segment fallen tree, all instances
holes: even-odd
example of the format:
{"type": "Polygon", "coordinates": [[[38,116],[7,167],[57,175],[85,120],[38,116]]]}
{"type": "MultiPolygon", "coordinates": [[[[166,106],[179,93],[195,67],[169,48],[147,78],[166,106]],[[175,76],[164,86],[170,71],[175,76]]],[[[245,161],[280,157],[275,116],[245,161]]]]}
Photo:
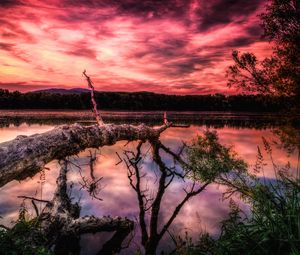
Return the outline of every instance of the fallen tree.
{"type": "Polygon", "coordinates": [[[50,131],[41,134],[37,134],[29,136],[19,136],[13,140],[6,142],[0,144],[0,187],[13,180],[22,180],[28,177],[34,176],[38,172],[43,169],[46,164],[55,159],[60,160],[68,156],[75,155],[87,148],[98,148],[107,145],[112,145],[119,141],[124,140],[130,141],[137,140],[145,141],[154,139],[159,137],[160,133],[172,125],[170,122],[160,127],[154,128],[144,125],[135,126],[126,124],[120,125],[109,124],[98,126],[100,125],[84,126],[78,124],[59,126],[50,131]]]}
{"type": "Polygon", "coordinates": [[[60,126],[50,131],[41,134],[37,134],[30,136],[19,136],[13,140],[6,142],[0,144],[0,187],[13,180],[22,180],[28,177],[31,177],[44,168],[46,164],[53,160],[60,160],[64,159],[68,156],[75,155],[87,148],[98,148],[107,145],[113,145],[118,141],[125,140],[129,141],[138,140],[144,141],[158,138],[160,133],[173,124],[168,122],[166,112],[163,117],[164,125],[156,129],[142,124],[138,126],[128,125],[125,124],[121,125],[107,124],[105,125],[99,112],[97,106],[94,96],[94,87],[91,79],[86,73],[85,69],[82,74],[86,79],[91,92],[91,100],[97,125],[88,126],[84,126],[77,124],[60,126]]]}
{"type": "MultiPolygon", "coordinates": [[[[138,140],[142,143],[148,141],[152,144],[159,139],[160,134],[173,124],[168,122],[166,112],[163,117],[164,124],[156,128],[150,127],[143,124],[136,126],[124,124],[122,125],[104,124],[98,111],[93,96],[93,86],[91,80],[84,72],[86,78],[91,89],[91,94],[97,125],[85,126],[78,124],[59,126],[45,133],[28,136],[19,136],[13,140],[6,142],[0,144],[0,187],[13,180],[21,180],[33,176],[38,172],[44,169],[46,164],[54,160],[59,160],[61,167],[59,175],[56,182],[57,186],[52,201],[47,201],[38,199],[31,197],[22,196],[22,199],[30,199],[37,215],[34,220],[38,223],[41,234],[47,239],[46,247],[54,247],[59,254],[65,254],[71,252],[75,254],[80,250],[79,243],[80,235],[87,233],[103,232],[104,231],[115,232],[110,240],[104,244],[101,250],[96,254],[114,254],[120,251],[122,243],[133,229],[134,223],[129,219],[117,217],[116,218],[106,217],[99,218],[92,216],[80,217],[80,205],[72,202],[67,192],[67,181],[68,161],[65,159],[69,156],[75,155],[88,148],[98,148],[107,145],[112,145],[121,140],[131,141],[138,140]],[[40,213],[35,202],[46,203],[44,208],[40,213]]],[[[92,181],[90,184],[84,179],[84,185],[94,198],[92,188],[97,189],[97,184],[101,178],[97,180],[93,174],[93,163],[95,159],[91,153],[91,173],[92,181]]],[[[152,249],[154,251],[163,233],[160,238],[156,238],[156,242],[152,249]]],[[[164,184],[168,176],[163,168],[164,184]]]]}

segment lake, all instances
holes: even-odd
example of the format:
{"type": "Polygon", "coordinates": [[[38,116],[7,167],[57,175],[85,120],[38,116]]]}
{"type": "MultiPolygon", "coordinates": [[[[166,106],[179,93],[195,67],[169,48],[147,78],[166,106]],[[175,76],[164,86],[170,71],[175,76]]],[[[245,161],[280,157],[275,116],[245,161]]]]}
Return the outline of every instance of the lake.
{"type": "MultiPolygon", "coordinates": [[[[289,161],[291,168],[291,173],[295,172],[299,163],[298,150],[290,154],[274,145],[280,141],[273,131],[286,125],[284,117],[270,114],[206,112],[169,112],[168,116],[170,120],[180,124],[188,124],[188,127],[171,127],[162,133],[160,139],[163,144],[175,151],[184,143],[189,143],[207,129],[215,129],[222,144],[232,146],[239,156],[247,162],[251,172],[257,158],[258,145],[261,150],[267,164],[263,172],[257,175],[271,180],[275,178],[275,173],[270,159],[264,150],[263,137],[272,144],[272,154],[277,166],[285,166],[289,161]]],[[[106,215],[126,217],[136,221],[139,211],[136,193],[130,185],[127,173],[127,168],[124,162],[120,162],[119,155],[124,155],[124,150],[134,151],[138,143],[122,141],[112,146],[106,146],[98,150],[88,149],[69,159],[74,164],[69,166],[68,181],[72,185],[71,196],[74,201],[79,201],[82,208],[81,215],[94,215],[100,217],[106,215]],[[103,200],[92,198],[82,184],[82,176],[89,179],[89,161],[91,152],[97,156],[94,172],[96,178],[102,178],[100,182],[101,188],[97,196],[103,200]],[[82,168],[79,172],[78,165],[82,168]]],[[[228,200],[221,199],[226,187],[210,184],[205,191],[190,199],[184,206],[169,229],[170,233],[184,236],[186,231],[191,237],[196,238],[201,232],[206,231],[217,237],[220,230],[220,222],[228,213],[228,200]]],[[[94,124],[92,112],[79,111],[0,111],[0,143],[14,139],[17,135],[31,135],[48,131],[52,129],[57,125],[78,122],[84,125],[94,124]]],[[[51,201],[56,185],[56,179],[58,175],[59,165],[56,160],[47,164],[47,169],[33,177],[20,182],[13,181],[0,188],[0,224],[11,226],[18,216],[20,205],[23,200],[17,196],[28,196],[51,201]]],[[[189,185],[189,181],[174,178],[163,197],[161,209],[159,216],[159,225],[162,226],[185,195],[184,189],[189,185]]],[[[144,122],[150,125],[162,125],[162,112],[103,112],[104,120],[111,123],[131,123],[136,124],[144,122]]],[[[148,188],[149,194],[154,193],[157,187],[157,168],[153,163],[148,153],[149,145],[145,144],[142,149],[145,154],[143,165],[143,170],[146,175],[143,178],[143,185],[148,188]]],[[[84,234],[81,239],[81,254],[94,254],[110,237],[112,233],[84,234]]],[[[122,250],[121,254],[131,254],[135,251],[142,249],[138,225],[137,223],[128,248],[122,250]]],[[[159,250],[171,251],[174,246],[169,234],[166,234],[160,245],[159,250]]],[[[34,216],[30,201],[26,200],[26,209],[34,216]]],[[[248,208],[237,197],[233,197],[246,212],[248,208]]],[[[173,162],[164,154],[163,157],[170,166],[173,162]]],[[[292,120],[297,127],[299,120],[292,120]]],[[[43,204],[37,204],[41,208],[43,204]]]]}

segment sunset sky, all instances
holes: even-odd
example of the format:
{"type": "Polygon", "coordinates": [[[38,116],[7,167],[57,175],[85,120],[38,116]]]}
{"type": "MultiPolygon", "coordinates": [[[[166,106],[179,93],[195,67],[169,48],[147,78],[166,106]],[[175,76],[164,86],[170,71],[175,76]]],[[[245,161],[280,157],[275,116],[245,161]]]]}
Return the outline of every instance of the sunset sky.
{"type": "Polygon", "coordinates": [[[228,89],[226,85],[225,70],[232,63],[231,54],[233,49],[255,52],[259,58],[270,55],[270,45],[261,36],[260,22],[257,15],[262,12],[267,1],[261,0],[126,0],[44,0],[0,0],[0,88],[12,90],[27,91],[50,88],[86,88],[86,84],[81,73],[85,68],[93,80],[97,91],[147,91],[172,94],[197,94],[220,93],[230,94],[238,92],[234,89],[228,89]]]}

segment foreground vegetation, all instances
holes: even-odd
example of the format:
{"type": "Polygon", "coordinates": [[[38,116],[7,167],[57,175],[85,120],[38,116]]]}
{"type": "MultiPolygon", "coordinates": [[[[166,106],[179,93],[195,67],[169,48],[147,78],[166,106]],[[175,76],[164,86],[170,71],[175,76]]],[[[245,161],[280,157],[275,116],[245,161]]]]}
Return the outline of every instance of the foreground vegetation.
{"type": "Polygon", "coordinates": [[[27,211],[23,203],[20,208],[19,214],[19,218],[12,229],[5,228],[4,226],[0,226],[0,250],[3,252],[0,254],[12,255],[16,255],[20,254],[25,255],[33,255],[31,254],[40,255],[49,255],[54,254],[46,247],[45,243],[47,243],[47,238],[41,233],[39,221],[36,219],[31,219],[28,215],[27,211]]]}
{"type": "Polygon", "coordinates": [[[230,203],[230,212],[227,219],[223,220],[220,225],[221,229],[220,236],[216,239],[212,237],[207,233],[201,234],[197,242],[193,242],[188,236],[178,238],[177,249],[176,254],[235,254],[250,254],[254,255],[263,254],[288,254],[293,255],[300,254],[300,187],[299,168],[296,173],[291,171],[289,164],[285,167],[279,169],[272,159],[272,149],[268,142],[264,140],[266,153],[270,156],[275,173],[276,179],[258,178],[257,174],[263,175],[265,165],[263,157],[259,147],[258,150],[257,162],[254,168],[255,174],[240,175],[228,185],[228,191],[224,193],[224,197],[229,197],[234,193],[239,195],[242,200],[250,207],[250,213],[243,212],[235,202],[231,198],[230,203]]]}
{"type": "MultiPolygon", "coordinates": [[[[274,168],[275,179],[264,178],[265,160],[259,147],[258,150],[256,163],[252,172],[246,169],[246,164],[231,149],[220,144],[216,132],[206,132],[204,136],[200,136],[185,148],[187,162],[181,162],[186,168],[187,176],[195,181],[203,183],[216,183],[224,185],[227,189],[223,195],[225,199],[230,199],[230,212],[227,218],[220,223],[221,232],[217,239],[206,233],[202,233],[197,241],[193,240],[187,236],[183,237],[174,237],[176,248],[172,254],[207,254],[211,255],[232,254],[286,254],[293,255],[300,254],[300,189],[299,168],[296,174],[289,164],[281,168],[273,161],[271,144],[263,137],[265,154],[268,155],[274,168]],[[232,198],[238,197],[249,206],[250,212],[244,213],[232,198]]],[[[19,218],[13,228],[7,229],[0,227],[0,249],[8,254],[37,254],[41,255],[52,254],[47,238],[41,230],[39,218],[30,218],[23,203],[19,214],[19,218]]],[[[296,145],[289,147],[290,153],[299,149],[296,145]]]]}

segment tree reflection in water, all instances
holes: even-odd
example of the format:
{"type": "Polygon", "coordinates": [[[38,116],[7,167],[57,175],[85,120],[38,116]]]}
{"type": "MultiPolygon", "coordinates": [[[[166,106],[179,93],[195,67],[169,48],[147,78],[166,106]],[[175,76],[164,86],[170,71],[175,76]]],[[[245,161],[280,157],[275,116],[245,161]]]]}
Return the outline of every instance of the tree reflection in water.
{"type": "Polygon", "coordinates": [[[160,241],[167,232],[182,208],[188,200],[204,191],[207,186],[215,181],[217,178],[222,179],[227,177],[220,177],[233,171],[240,173],[245,171],[246,165],[242,160],[238,159],[231,149],[221,145],[218,140],[216,132],[206,131],[204,135],[200,136],[189,145],[184,144],[177,153],[173,152],[170,148],[166,147],[159,139],[155,139],[148,141],[151,149],[147,150],[145,154],[142,153],[142,146],[145,145],[145,141],[140,141],[137,146],[135,151],[131,151],[125,150],[123,160],[127,168],[127,173],[130,184],[137,196],[139,211],[139,225],[141,233],[141,243],[144,248],[146,254],[155,254],[160,241]],[[173,211],[165,223],[162,223],[160,217],[160,210],[163,197],[168,188],[175,178],[188,183],[184,189],[185,195],[183,199],[177,203],[173,211]],[[158,186],[154,196],[149,190],[149,184],[146,179],[147,172],[143,171],[143,162],[149,151],[151,151],[151,158],[157,167],[157,178],[158,186]],[[162,159],[161,152],[168,154],[172,159],[173,164],[169,165],[162,159]],[[196,168],[194,164],[196,159],[199,161],[196,168]],[[163,226],[160,229],[159,225],[163,226]]]}
{"type": "MultiPolygon", "coordinates": [[[[185,187],[186,195],[191,192],[198,190],[207,183],[219,183],[228,184],[224,181],[232,181],[237,176],[237,169],[243,169],[237,165],[241,163],[235,156],[235,161],[228,161],[233,155],[232,151],[228,148],[220,145],[216,135],[212,132],[207,132],[193,141],[176,148],[167,141],[171,136],[178,135],[178,130],[175,134],[170,128],[167,140],[163,139],[150,141],[140,141],[134,149],[130,146],[125,147],[123,154],[119,153],[128,176],[128,185],[131,183],[138,206],[139,212],[134,211],[134,214],[140,216],[136,227],[140,229],[139,233],[142,232],[141,220],[140,219],[142,214],[146,231],[142,234],[140,243],[148,254],[154,253],[163,250],[167,251],[163,236],[168,237],[176,223],[174,223],[176,216],[183,213],[180,208],[171,223],[168,225],[172,216],[182,201],[178,193],[178,199],[172,199],[174,207],[172,212],[171,210],[170,201],[167,200],[172,192],[177,191],[185,187]],[[149,168],[149,164],[155,165],[155,169],[149,168]],[[152,178],[147,178],[156,174],[156,181],[152,178]],[[157,224],[152,225],[150,220],[154,218],[153,222],[157,224]],[[161,183],[164,183],[163,189],[159,187],[161,183]],[[236,165],[227,164],[227,162],[236,163],[236,165]],[[166,147],[165,142],[171,147],[166,147]],[[164,190],[159,196],[160,190],[164,190]],[[180,186],[176,185],[181,182],[180,186]],[[155,201],[160,203],[154,204],[155,201]],[[165,210],[167,206],[169,210],[165,210]],[[165,226],[169,227],[165,230],[165,226]],[[139,185],[137,182],[139,178],[139,185]],[[226,171],[223,170],[227,167],[226,171]]],[[[83,176],[86,180],[97,181],[103,174],[96,165],[94,170],[88,168],[82,172],[83,176]]],[[[103,205],[108,208],[104,210],[107,216],[108,213],[117,214],[122,211],[122,205],[114,206],[109,212],[110,204],[108,200],[108,206],[103,204],[90,214],[103,214],[103,205]]],[[[106,183],[105,175],[103,180],[99,181],[100,187],[105,187],[105,190],[100,190],[99,197],[107,201],[108,193],[114,189],[114,194],[118,193],[114,186],[101,186],[106,183]]],[[[87,150],[86,155],[89,161],[85,163],[88,167],[93,160],[95,155],[87,150]]],[[[131,202],[125,204],[133,206],[134,200],[127,197],[128,193],[117,194],[124,200],[131,199],[131,202]]],[[[79,240],[79,236],[76,236],[78,245],[70,244],[74,251],[80,252],[79,240]]],[[[135,216],[131,212],[124,213],[122,216],[128,216],[132,221],[135,216]]],[[[112,160],[114,151],[108,156],[111,158],[105,158],[101,163],[112,160]]],[[[126,239],[118,249],[125,248],[129,242],[126,239]]],[[[79,186],[78,179],[67,178],[79,186]]],[[[69,158],[69,164],[76,163],[75,159],[69,158]]],[[[220,130],[221,141],[226,142],[228,138],[224,139],[220,130]]],[[[239,184],[237,177],[235,182],[229,182],[231,184],[239,184]]],[[[89,194],[88,190],[81,190],[81,193],[89,194]]],[[[181,134],[185,134],[193,135],[186,130],[181,134]]],[[[132,239],[133,231],[127,239],[132,239]]],[[[104,163],[100,168],[107,167],[104,163]]],[[[231,191],[234,192],[235,188],[233,185],[231,191]]],[[[230,137],[236,137],[230,133],[230,137]]],[[[62,242],[64,246],[68,242],[62,242]]],[[[242,154],[243,149],[239,148],[242,154]]],[[[113,200],[117,201],[114,195],[113,200]]],[[[74,169],[74,173],[79,171],[74,169]]],[[[124,254],[128,251],[124,249],[124,254]]],[[[50,197],[44,197],[50,200],[50,197]]],[[[112,146],[111,150],[115,150],[112,146]]],[[[201,200],[201,196],[197,201],[201,200]]]]}

